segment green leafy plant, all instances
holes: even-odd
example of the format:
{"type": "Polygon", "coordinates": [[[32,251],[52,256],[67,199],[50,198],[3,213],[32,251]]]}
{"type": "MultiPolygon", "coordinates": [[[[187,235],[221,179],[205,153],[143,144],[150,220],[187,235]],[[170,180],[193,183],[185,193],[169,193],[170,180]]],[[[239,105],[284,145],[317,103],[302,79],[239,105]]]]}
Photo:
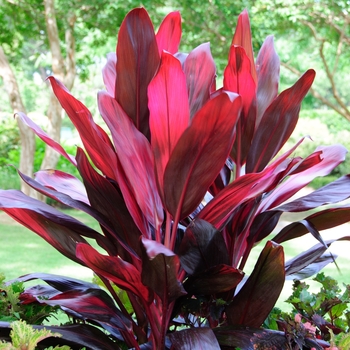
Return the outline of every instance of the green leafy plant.
{"type": "MultiPolygon", "coordinates": [[[[35,329],[24,321],[19,320],[12,322],[11,327],[12,329],[10,333],[11,342],[0,342],[0,350],[36,350],[38,343],[47,338],[52,337],[61,337],[60,333],[53,333],[49,330],[43,329],[35,329]]],[[[44,349],[48,350],[70,350],[70,346],[57,346],[44,349]]]]}
{"type": "MultiPolygon", "coordinates": [[[[49,77],[54,93],[79,133],[84,147],[78,147],[76,156],[72,156],[23,113],[17,114],[38,136],[62,155],[78,170],[82,180],[68,173],[50,169],[37,172],[34,179],[20,173],[21,178],[34,189],[56,201],[87,213],[100,224],[101,233],[46,204],[13,190],[0,190],[0,209],[39,235],[68,258],[93,270],[105,287],[62,276],[35,273],[17,278],[23,282],[40,278],[48,284],[27,288],[20,296],[22,305],[41,304],[58,306],[74,318],[76,324],[49,329],[60,332],[64,339],[79,346],[105,350],[122,348],[163,350],[207,348],[214,349],[257,348],[288,349],[289,339],[284,332],[260,328],[279,297],[286,277],[303,278],[313,275],[335,258],[326,251],[335,240],[323,241],[320,231],[349,221],[350,205],[339,207],[332,205],[350,197],[350,175],[346,175],[306,196],[290,201],[291,197],[316,177],[327,175],[344,160],[347,150],[342,145],[320,146],[305,158],[293,156],[303,138],[283,154],[278,154],[296,126],[302,101],[314,81],[316,71],[309,69],[290,88],[278,93],[280,63],[271,36],[266,39],[255,61],[252,47],[250,25],[247,10],[240,15],[230,49],[222,87],[216,89],[216,68],[208,43],[200,45],[188,54],[179,52],[181,34],[181,15],[177,12],[168,13],[156,33],[146,10],[138,7],[128,14],[120,27],[116,52],[109,55],[102,73],[107,90],[98,92],[99,111],[109,130],[109,134],[94,121],[90,111],[54,77],[49,77]],[[253,247],[271,234],[283,212],[307,212],[312,209],[319,210],[299,221],[286,225],[263,247],[250,276],[245,276],[244,269],[253,247]],[[282,243],[310,232],[319,243],[290,260],[285,261],[282,243]],[[319,208],[326,204],[332,204],[325,209],[319,208]],[[90,244],[92,239],[99,249],[90,244]]],[[[307,346],[323,349],[317,338],[307,337],[307,346]]],[[[350,240],[348,235],[339,240],[350,240]]]]}

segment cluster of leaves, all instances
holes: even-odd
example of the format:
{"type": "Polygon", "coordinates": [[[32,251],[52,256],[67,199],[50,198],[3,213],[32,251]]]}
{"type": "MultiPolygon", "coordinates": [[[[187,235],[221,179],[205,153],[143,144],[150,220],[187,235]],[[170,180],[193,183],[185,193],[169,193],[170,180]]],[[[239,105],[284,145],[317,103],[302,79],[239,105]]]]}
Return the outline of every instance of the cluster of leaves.
{"type": "MultiPolygon", "coordinates": [[[[85,149],[78,147],[74,158],[22,113],[18,115],[35,133],[76,167],[82,180],[61,171],[41,170],[33,179],[19,172],[22,179],[35,190],[59,202],[88,213],[102,226],[99,232],[48,205],[14,190],[0,190],[0,209],[39,235],[68,258],[93,270],[109,293],[97,285],[61,276],[37,273],[19,277],[21,282],[40,278],[48,284],[27,288],[20,296],[22,304],[42,304],[60,307],[82,323],[50,329],[60,332],[67,341],[94,349],[116,349],[124,347],[137,349],[254,348],[284,349],[289,345],[285,333],[260,328],[278,298],[286,276],[303,277],[313,275],[335,258],[326,251],[334,240],[324,242],[319,231],[348,221],[349,206],[329,207],[286,226],[264,246],[250,276],[245,276],[243,271],[253,246],[271,234],[283,212],[300,212],[339,202],[350,196],[349,174],[302,198],[286,203],[292,196],[318,176],[325,176],[345,159],[346,149],[341,145],[319,147],[306,158],[292,157],[301,140],[285,153],[278,155],[297,123],[301,103],[316,75],[310,69],[289,89],[278,94],[279,62],[271,36],[266,39],[255,61],[252,48],[249,18],[246,10],[240,15],[231,45],[222,88],[215,88],[216,68],[208,44],[200,45],[188,54],[179,52],[181,33],[181,18],[178,12],[167,14],[156,34],[147,12],[142,7],[131,11],[124,20],[119,31],[116,53],[110,54],[102,73],[106,89],[98,94],[99,111],[109,130],[109,134],[95,123],[89,110],[69,92],[60,81],[50,76],[53,91],[80,134],[85,149]],[[320,242],[286,263],[281,243],[310,232],[320,242]],[[98,250],[89,243],[95,240],[98,250]]],[[[316,350],[323,346],[310,339],[316,350]]]]}
{"type": "Polygon", "coordinates": [[[295,280],[293,286],[293,294],[285,301],[293,306],[293,310],[289,313],[283,312],[279,308],[274,308],[264,323],[264,327],[271,329],[277,329],[286,332],[289,336],[291,343],[296,344],[301,348],[310,338],[326,340],[332,343],[336,341],[338,346],[342,349],[349,337],[343,334],[349,333],[350,319],[350,313],[348,309],[348,304],[350,301],[350,285],[346,285],[343,292],[335,279],[324,275],[324,273],[318,273],[313,280],[321,284],[320,290],[316,293],[309,291],[309,285],[305,282],[295,280]],[[338,335],[336,340],[333,335],[338,335]]]}
{"type": "Polygon", "coordinates": [[[0,321],[6,322],[10,322],[14,321],[23,320],[31,324],[40,324],[50,316],[54,314],[58,307],[55,307],[43,304],[34,304],[24,305],[20,303],[20,295],[25,291],[24,283],[19,281],[14,281],[10,284],[5,283],[5,276],[0,274],[0,321]]]}

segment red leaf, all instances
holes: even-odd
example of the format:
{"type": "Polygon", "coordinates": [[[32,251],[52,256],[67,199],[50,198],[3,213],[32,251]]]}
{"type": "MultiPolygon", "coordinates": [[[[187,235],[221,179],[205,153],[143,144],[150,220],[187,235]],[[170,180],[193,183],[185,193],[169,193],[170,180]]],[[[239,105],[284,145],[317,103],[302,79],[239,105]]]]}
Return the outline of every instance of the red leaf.
{"type": "Polygon", "coordinates": [[[257,118],[256,125],[258,126],[264,113],[268,107],[276,97],[278,93],[279,78],[280,66],[280,61],[278,56],[274,48],[273,40],[273,36],[268,36],[264,42],[259,52],[256,62],[257,77],[258,81],[257,96],[257,118]]]}
{"type": "Polygon", "coordinates": [[[108,53],[107,56],[107,62],[103,68],[102,71],[103,80],[107,91],[111,96],[115,97],[116,74],[116,61],[117,63],[116,53],[108,53]]]}
{"type": "Polygon", "coordinates": [[[62,83],[61,83],[53,77],[49,77],[54,93],[70,118],[72,122],[78,131],[85,148],[91,158],[92,161],[101,172],[112,179],[116,179],[116,172],[118,160],[113,147],[107,134],[95,123],[89,110],[79,101],[72,96],[62,83]]]}
{"type": "Polygon", "coordinates": [[[25,114],[21,112],[19,112],[15,115],[19,116],[22,122],[34,131],[37,136],[44,141],[44,142],[55,150],[74,165],[75,167],[76,165],[76,161],[74,157],[74,156],[68,154],[63,148],[60,144],[55,141],[46,133],[35,123],[25,114]]]}
{"type": "Polygon", "coordinates": [[[148,89],[150,117],[151,142],[156,165],[158,183],[158,187],[163,197],[163,181],[165,168],[173,150],[180,137],[189,124],[189,105],[186,84],[186,79],[181,67],[180,62],[170,54],[163,52],[160,69],[155,77],[151,82],[148,89]]]}
{"type": "Polygon", "coordinates": [[[159,56],[162,56],[163,49],[164,50],[172,54],[177,54],[180,43],[182,33],[181,24],[181,16],[179,11],[169,13],[162,22],[156,35],[156,38],[159,52],[159,56]]]}
{"type": "Polygon", "coordinates": [[[246,172],[256,172],[261,171],[278,152],[290,136],[294,129],[298,119],[301,103],[311,86],[315,76],[315,70],[308,70],[292,87],[282,92],[272,103],[267,109],[264,114],[257,130],[254,136],[251,147],[248,154],[246,172]]]}
{"type": "Polygon", "coordinates": [[[210,46],[208,42],[200,45],[192,51],[190,53],[187,57],[184,63],[184,72],[186,76],[190,108],[190,115],[192,119],[198,110],[199,111],[206,102],[210,99],[211,87],[214,81],[216,73],[216,67],[210,51],[210,46]]]}
{"type": "Polygon", "coordinates": [[[58,170],[41,170],[35,173],[35,180],[42,185],[55,190],[56,191],[68,195],[72,198],[79,201],[89,204],[85,188],[83,184],[80,180],[75,177],[71,175],[58,170]]]}
{"type": "Polygon", "coordinates": [[[148,85],[158,69],[160,58],[153,26],[148,14],[144,8],[137,8],[128,13],[123,22],[119,30],[117,49],[117,65],[116,63],[117,75],[115,97],[125,112],[133,121],[137,129],[149,139],[149,116],[147,96],[147,89],[148,85]]]}
{"type": "Polygon", "coordinates": [[[145,285],[141,281],[141,271],[131,264],[118,257],[102,255],[92,247],[86,244],[78,244],[76,252],[78,258],[85,262],[86,266],[87,266],[99,275],[103,276],[114,283],[119,287],[123,289],[131,292],[143,300],[150,302],[153,300],[153,295],[145,285]]]}
{"type": "MultiPolygon", "coordinates": [[[[154,161],[153,156],[149,142],[143,134],[137,130],[129,117],[125,113],[116,100],[107,93],[101,90],[98,95],[98,102],[100,113],[111,131],[114,144],[122,168],[125,173],[125,180],[129,183],[133,196],[147,219],[154,228],[158,229],[163,221],[163,207],[157,189],[154,170],[154,161]]],[[[124,197],[127,202],[135,200],[127,196],[124,197]]],[[[118,179],[120,183],[121,174],[119,174],[118,179]]]]}
{"type": "Polygon", "coordinates": [[[251,144],[255,129],[256,113],[256,85],[251,73],[251,66],[250,61],[243,48],[235,46],[231,46],[228,64],[224,72],[224,81],[223,85],[224,90],[232,91],[239,94],[242,98],[242,106],[241,117],[238,122],[238,125],[236,129],[236,137],[234,146],[231,152],[231,157],[239,167],[244,164],[251,144]]]}
{"type": "Polygon", "coordinates": [[[250,22],[248,12],[246,9],[239,15],[235,32],[231,45],[237,45],[243,47],[250,60],[251,66],[251,73],[254,81],[257,82],[257,76],[254,61],[254,57],[252,45],[252,39],[251,35],[250,22]]]}
{"type": "Polygon", "coordinates": [[[284,284],[285,277],[283,248],[269,240],[261,253],[252,273],[243,286],[235,296],[230,304],[226,309],[226,313],[229,325],[243,325],[249,327],[260,327],[274,306],[279,296],[284,284]]]}
{"type": "Polygon", "coordinates": [[[164,183],[165,203],[168,211],[175,217],[182,219],[191,213],[200,203],[209,187],[213,182],[219,173],[224,164],[231,149],[234,139],[234,129],[239,114],[241,99],[228,93],[224,93],[207,102],[205,106],[195,115],[190,126],[183,134],[179,140],[172,153],[164,174],[164,183]]]}

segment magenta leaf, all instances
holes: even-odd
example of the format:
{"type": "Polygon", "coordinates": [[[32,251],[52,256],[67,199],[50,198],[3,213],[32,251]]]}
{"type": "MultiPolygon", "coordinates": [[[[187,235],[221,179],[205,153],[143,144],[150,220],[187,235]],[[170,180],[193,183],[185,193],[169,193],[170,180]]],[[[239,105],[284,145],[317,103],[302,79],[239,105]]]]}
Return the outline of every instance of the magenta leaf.
{"type": "Polygon", "coordinates": [[[117,75],[115,97],[125,112],[132,120],[139,131],[149,138],[149,116],[147,96],[147,89],[148,85],[155,74],[158,68],[160,60],[156,38],[153,26],[148,14],[144,8],[136,8],[128,13],[123,22],[119,30],[117,49],[117,62],[116,67],[117,75]]]}
{"type": "Polygon", "coordinates": [[[152,150],[155,158],[155,164],[157,173],[158,187],[161,195],[163,198],[163,180],[165,168],[172,152],[180,137],[189,124],[190,117],[189,114],[189,106],[185,76],[182,70],[180,62],[173,56],[167,53],[163,52],[159,71],[148,87],[148,92],[150,116],[150,125],[152,150]]]}
{"type": "Polygon", "coordinates": [[[180,265],[179,258],[170,250],[160,243],[148,239],[142,238],[142,245],[144,252],[142,256],[142,282],[152,290],[159,296],[163,303],[168,304],[186,293],[181,284],[177,279],[177,275],[180,265]]]}
{"type": "Polygon", "coordinates": [[[284,284],[285,277],[283,248],[275,243],[268,241],[260,255],[252,273],[226,309],[226,312],[229,325],[243,325],[249,327],[260,327],[277,301],[284,284]]]}
{"type": "Polygon", "coordinates": [[[77,257],[86,263],[86,265],[99,275],[104,277],[115,283],[118,287],[131,292],[143,300],[150,302],[153,300],[153,295],[145,285],[141,281],[141,271],[131,264],[123,260],[118,256],[112,256],[102,255],[92,247],[86,244],[79,244],[77,247],[77,257]]]}
{"type": "Polygon", "coordinates": [[[264,113],[269,106],[276,97],[278,93],[279,79],[280,65],[280,61],[278,56],[274,48],[273,36],[268,36],[264,42],[261,48],[257,57],[256,64],[257,77],[258,81],[257,94],[257,120],[256,125],[258,126],[264,113]]]}
{"type": "Polygon", "coordinates": [[[310,69],[290,88],[282,92],[272,103],[267,109],[264,114],[254,136],[247,158],[247,172],[257,172],[262,170],[268,163],[279,151],[292,133],[296,125],[298,119],[301,103],[312,84],[315,77],[315,71],[310,69]]]}
{"type": "Polygon", "coordinates": [[[202,349],[220,350],[221,349],[217,340],[211,328],[205,327],[199,327],[175,332],[169,334],[169,338],[172,343],[172,349],[191,350],[204,350],[202,349]]]}
{"type": "Polygon", "coordinates": [[[224,292],[229,291],[233,289],[240,283],[244,276],[243,272],[233,267],[227,265],[221,264],[209,268],[197,274],[188,277],[184,283],[184,287],[189,295],[213,295],[224,292]]]}
{"type": "Polygon", "coordinates": [[[254,55],[252,45],[252,40],[250,24],[249,16],[247,10],[245,10],[239,15],[234,36],[231,45],[237,45],[243,47],[250,61],[251,67],[251,73],[254,81],[257,82],[257,75],[255,66],[254,61],[254,55]]]}
{"type": "MultiPolygon", "coordinates": [[[[154,160],[150,144],[144,135],[139,131],[136,128],[129,117],[125,113],[116,100],[111,97],[108,93],[101,91],[98,95],[98,103],[100,112],[111,131],[114,144],[122,168],[125,173],[124,177],[130,185],[133,196],[145,216],[152,226],[157,229],[163,220],[163,209],[160,197],[158,193],[154,171],[154,160]]],[[[134,200],[124,195],[126,200],[134,200]]],[[[128,206],[133,205],[128,203],[128,206]]]]}
{"type": "Polygon", "coordinates": [[[76,165],[76,162],[74,156],[68,154],[63,148],[60,144],[55,141],[46,133],[35,123],[25,114],[21,112],[16,113],[23,123],[33,130],[38,137],[44,141],[44,142],[55,150],[74,165],[76,165]]]}
{"type": "Polygon", "coordinates": [[[208,268],[223,264],[228,265],[230,260],[229,259],[227,248],[221,232],[210,224],[200,219],[194,219],[186,229],[185,234],[181,242],[179,250],[179,254],[181,265],[188,274],[193,275],[202,272],[208,268]]]}
{"type": "Polygon", "coordinates": [[[62,83],[52,77],[49,77],[54,93],[70,118],[72,122],[78,131],[85,148],[96,167],[104,174],[112,179],[116,178],[115,172],[117,168],[117,164],[118,160],[113,147],[106,132],[94,122],[90,111],[79,101],[72,96],[62,83]]]}
{"type": "Polygon", "coordinates": [[[185,131],[180,138],[172,153],[164,174],[164,186],[165,202],[167,210],[175,217],[181,219],[192,213],[200,203],[209,187],[213,182],[219,173],[224,164],[231,149],[234,139],[234,130],[240,109],[241,99],[229,93],[224,93],[207,102],[205,106],[195,115],[190,126],[185,131]]]}
{"type": "Polygon", "coordinates": [[[236,46],[231,46],[228,65],[225,69],[223,86],[224,90],[232,91],[239,94],[242,98],[242,106],[241,117],[238,122],[238,125],[236,129],[236,139],[231,154],[232,159],[240,166],[244,164],[248,153],[255,130],[256,116],[256,84],[252,76],[251,69],[251,63],[243,48],[236,46]]]}
{"type": "Polygon", "coordinates": [[[208,42],[200,45],[192,51],[191,51],[184,63],[184,72],[186,76],[191,118],[193,118],[195,115],[210,98],[211,88],[215,78],[216,72],[216,67],[210,51],[210,46],[208,42]]]}
{"type": "Polygon", "coordinates": [[[107,92],[113,97],[115,97],[116,73],[116,61],[117,63],[116,53],[108,53],[107,56],[107,62],[105,66],[103,67],[102,72],[103,79],[107,92]]]}
{"type": "Polygon", "coordinates": [[[164,49],[171,54],[176,54],[178,51],[180,43],[182,33],[181,22],[181,17],[180,12],[177,11],[169,13],[162,22],[156,35],[156,38],[159,52],[159,56],[161,56],[164,49]]]}
{"type": "Polygon", "coordinates": [[[76,257],[75,252],[76,246],[78,242],[86,242],[83,236],[95,239],[102,235],[75,219],[37,200],[27,196],[21,192],[16,190],[0,190],[0,209],[27,228],[35,232],[61,253],[70,259],[82,265],[82,261],[76,257]]]}
{"type": "Polygon", "coordinates": [[[41,170],[35,173],[35,180],[42,185],[55,190],[60,193],[68,195],[73,199],[89,204],[85,188],[82,182],[74,176],[64,172],[57,170],[41,170]]]}

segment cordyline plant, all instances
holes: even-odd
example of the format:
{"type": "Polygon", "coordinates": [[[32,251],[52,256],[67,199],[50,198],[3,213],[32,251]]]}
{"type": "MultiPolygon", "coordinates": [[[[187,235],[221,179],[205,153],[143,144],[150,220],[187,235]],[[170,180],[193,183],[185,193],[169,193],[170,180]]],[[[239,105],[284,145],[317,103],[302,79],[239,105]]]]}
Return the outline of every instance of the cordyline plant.
{"type": "MultiPolygon", "coordinates": [[[[290,88],[278,94],[279,62],[271,36],[266,39],[255,62],[252,49],[249,19],[246,10],[240,15],[230,50],[222,88],[215,88],[216,68],[207,43],[199,46],[188,54],[178,53],[181,34],[181,18],[177,11],[166,16],[156,34],[146,10],[138,7],[127,15],[119,31],[116,54],[110,54],[103,73],[106,90],[98,93],[99,111],[108,128],[108,133],[95,123],[89,110],[53,77],[49,78],[55,95],[79,132],[84,149],[78,147],[75,157],[68,154],[24,114],[18,115],[41,138],[77,167],[83,181],[61,171],[42,170],[32,179],[20,173],[26,183],[48,197],[92,216],[101,225],[100,233],[73,218],[16,190],[0,190],[0,209],[42,237],[68,258],[91,269],[105,286],[109,293],[97,285],[60,276],[36,273],[20,277],[21,282],[40,278],[49,284],[28,288],[21,296],[22,303],[43,303],[60,307],[75,319],[84,321],[75,325],[50,328],[72,344],[97,349],[133,348],[138,349],[235,349],[276,349],[291,348],[291,341],[281,332],[259,328],[275,304],[287,277],[305,277],[313,274],[335,258],[325,251],[333,241],[324,242],[318,231],[348,222],[350,206],[320,210],[300,221],[287,225],[264,246],[250,276],[244,276],[244,268],[253,246],[271,234],[283,212],[301,212],[344,200],[350,196],[350,175],[346,176],[302,198],[286,203],[292,196],[318,176],[325,176],[345,159],[346,149],[339,145],[319,147],[305,159],[293,155],[301,141],[286,153],[278,154],[297,124],[300,106],[314,79],[316,73],[310,69],[290,88]],[[320,243],[286,263],[280,244],[310,232],[320,243]],[[99,245],[97,250],[89,243],[93,240],[99,245]]],[[[310,338],[305,345],[322,350],[322,344],[310,338]]]]}

